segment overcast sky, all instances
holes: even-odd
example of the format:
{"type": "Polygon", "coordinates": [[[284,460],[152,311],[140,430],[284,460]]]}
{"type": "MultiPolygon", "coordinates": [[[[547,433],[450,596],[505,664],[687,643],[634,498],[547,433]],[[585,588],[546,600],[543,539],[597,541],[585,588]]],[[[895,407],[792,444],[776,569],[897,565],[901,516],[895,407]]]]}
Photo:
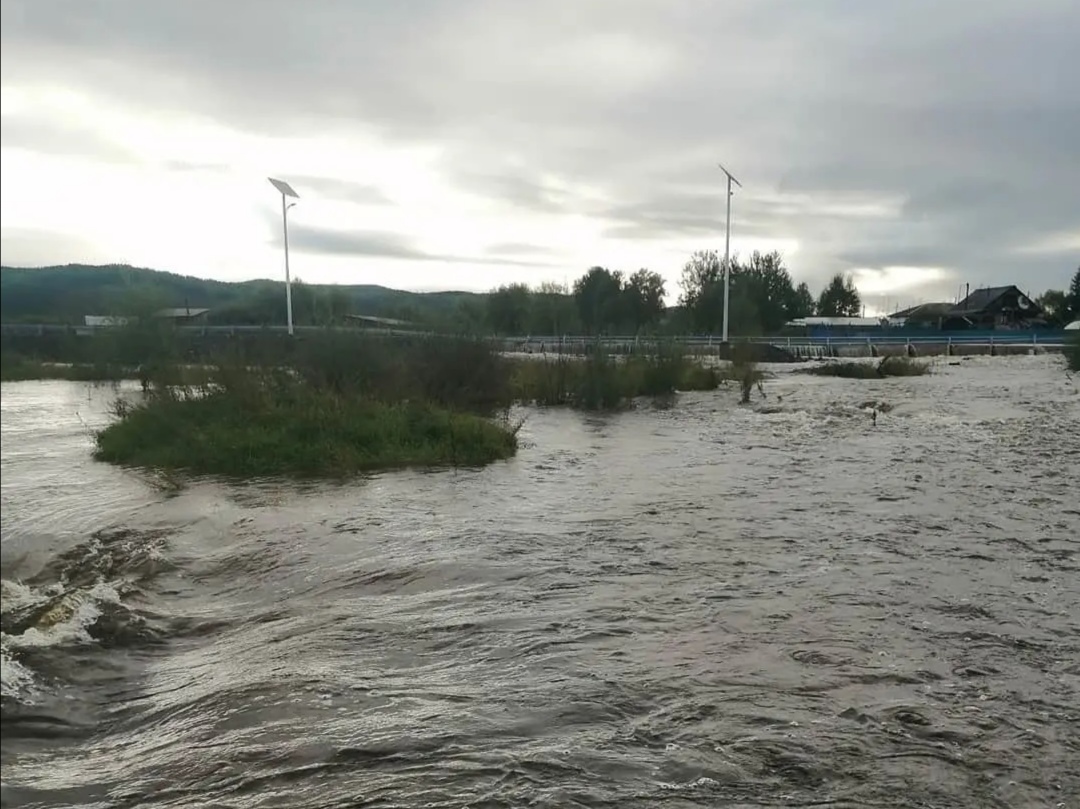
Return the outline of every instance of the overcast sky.
{"type": "Polygon", "coordinates": [[[302,197],[290,215],[293,274],[312,282],[377,283],[408,289],[487,289],[505,282],[571,281],[592,265],[660,271],[672,293],[690,251],[723,247],[723,161],[746,187],[734,197],[732,238],[735,251],[780,249],[794,276],[816,290],[835,271],[852,272],[871,308],[956,297],[958,286],[1016,283],[1033,294],[1066,284],[1080,260],[1080,1],[1065,0],[416,0],[4,0],[0,10],[2,74],[2,260],[5,265],[120,262],[227,280],[282,276],[280,200],[266,176],[286,178],[302,197]]]}

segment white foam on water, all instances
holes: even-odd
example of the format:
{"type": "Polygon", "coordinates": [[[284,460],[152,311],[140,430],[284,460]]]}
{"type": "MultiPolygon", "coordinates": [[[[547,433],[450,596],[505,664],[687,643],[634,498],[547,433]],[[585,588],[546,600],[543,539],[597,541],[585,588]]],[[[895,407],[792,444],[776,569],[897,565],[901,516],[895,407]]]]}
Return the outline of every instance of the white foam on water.
{"type": "Polygon", "coordinates": [[[32,672],[18,661],[13,658],[9,650],[8,636],[0,636],[0,696],[25,702],[33,698],[36,690],[34,677],[32,672]]]}
{"type": "Polygon", "coordinates": [[[101,615],[100,605],[107,603],[120,603],[120,595],[110,583],[100,582],[88,589],[74,591],[64,596],[46,616],[60,614],[60,620],[29,628],[19,635],[4,635],[7,647],[11,649],[36,648],[77,643],[93,643],[88,630],[101,615]]]}

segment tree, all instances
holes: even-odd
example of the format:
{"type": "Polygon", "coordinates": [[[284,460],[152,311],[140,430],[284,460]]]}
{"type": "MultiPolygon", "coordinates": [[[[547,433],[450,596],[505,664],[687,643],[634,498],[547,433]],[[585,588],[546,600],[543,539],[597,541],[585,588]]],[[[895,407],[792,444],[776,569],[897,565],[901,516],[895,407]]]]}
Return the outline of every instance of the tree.
{"type": "MultiPolygon", "coordinates": [[[[806,302],[801,301],[780,253],[775,251],[765,254],[756,251],[744,262],[736,256],[731,259],[729,330],[731,335],[744,336],[778,332],[791,317],[801,316],[806,302]]],[[[681,283],[683,291],[680,302],[686,309],[696,330],[715,332],[722,330],[724,295],[722,262],[714,251],[696,252],[684,268],[681,283]]],[[[805,297],[811,296],[803,284],[805,297]]]]}
{"type": "Polygon", "coordinates": [[[566,286],[558,283],[544,282],[532,293],[532,310],[529,333],[555,336],[576,331],[578,318],[574,299],[566,286]]]}
{"type": "Polygon", "coordinates": [[[492,329],[497,333],[515,335],[523,334],[527,327],[532,294],[525,284],[513,284],[502,286],[490,293],[487,304],[487,320],[492,329]]]}
{"type": "Polygon", "coordinates": [[[621,319],[621,307],[623,284],[622,274],[618,271],[610,271],[601,267],[593,267],[574,283],[573,295],[583,327],[588,334],[599,334],[603,331],[616,327],[621,319]]]}
{"type": "Polygon", "coordinates": [[[663,278],[657,273],[641,268],[629,278],[623,288],[624,305],[623,310],[629,323],[636,332],[656,326],[665,312],[664,298],[665,286],[663,278]]]}
{"type": "Polygon", "coordinates": [[[694,329],[700,332],[716,332],[722,327],[723,297],[723,269],[722,262],[715,250],[693,252],[683,269],[680,284],[682,291],[680,298],[680,305],[685,308],[694,329]]]}
{"type": "Polygon", "coordinates": [[[781,254],[777,250],[765,255],[755,250],[745,264],[733,260],[731,285],[733,289],[731,310],[732,328],[736,333],[751,334],[760,332],[773,333],[780,330],[790,318],[795,305],[795,292],[789,272],[784,266],[781,254]]]}
{"type": "Polygon", "coordinates": [[[1048,290],[1040,296],[1036,301],[1046,314],[1047,322],[1056,326],[1063,326],[1071,320],[1070,302],[1067,294],[1060,290],[1048,290]]]}
{"type": "Polygon", "coordinates": [[[802,281],[795,290],[789,314],[790,319],[810,317],[814,315],[816,306],[813,296],[807,284],[802,281]]]}
{"type": "Polygon", "coordinates": [[[861,299],[851,276],[838,273],[830,281],[819,297],[817,308],[817,315],[825,317],[858,317],[862,309],[861,299]]]}
{"type": "Polygon", "coordinates": [[[1071,320],[1080,319],[1080,267],[1079,265],[1071,281],[1068,294],[1068,303],[1069,315],[1071,320]]]}

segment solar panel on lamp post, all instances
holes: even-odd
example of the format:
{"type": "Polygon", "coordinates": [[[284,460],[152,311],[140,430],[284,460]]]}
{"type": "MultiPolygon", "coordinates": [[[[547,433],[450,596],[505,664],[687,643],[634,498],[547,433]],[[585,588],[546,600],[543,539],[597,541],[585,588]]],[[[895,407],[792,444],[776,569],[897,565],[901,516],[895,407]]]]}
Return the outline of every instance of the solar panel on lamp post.
{"type": "Polygon", "coordinates": [[[722,342],[727,344],[729,333],[729,303],[730,281],[730,240],[731,218],[731,201],[733,194],[732,183],[741,188],[741,184],[723,165],[718,164],[719,168],[724,172],[727,178],[727,202],[725,248],[724,271],[724,301],[722,342]]]}
{"type": "Polygon", "coordinates": [[[291,282],[289,260],[288,227],[287,210],[297,203],[287,203],[286,197],[298,199],[298,195],[287,182],[273,178],[268,178],[270,183],[282,194],[282,206],[285,266],[287,314],[287,327],[289,336],[294,335],[291,289],[291,282]]]}

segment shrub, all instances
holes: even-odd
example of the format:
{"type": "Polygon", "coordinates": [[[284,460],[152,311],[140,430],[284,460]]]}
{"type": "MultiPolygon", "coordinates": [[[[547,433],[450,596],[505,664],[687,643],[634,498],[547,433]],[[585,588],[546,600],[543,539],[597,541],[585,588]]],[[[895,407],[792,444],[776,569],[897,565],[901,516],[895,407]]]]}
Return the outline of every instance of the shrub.
{"type": "Polygon", "coordinates": [[[851,379],[877,379],[901,376],[920,376],[930,373],[929,364],[902,356],[884,357],[878,364],[850,361],[822,363],[802,370],[799,372],[822,376],[828,376],[851,379]]]}

